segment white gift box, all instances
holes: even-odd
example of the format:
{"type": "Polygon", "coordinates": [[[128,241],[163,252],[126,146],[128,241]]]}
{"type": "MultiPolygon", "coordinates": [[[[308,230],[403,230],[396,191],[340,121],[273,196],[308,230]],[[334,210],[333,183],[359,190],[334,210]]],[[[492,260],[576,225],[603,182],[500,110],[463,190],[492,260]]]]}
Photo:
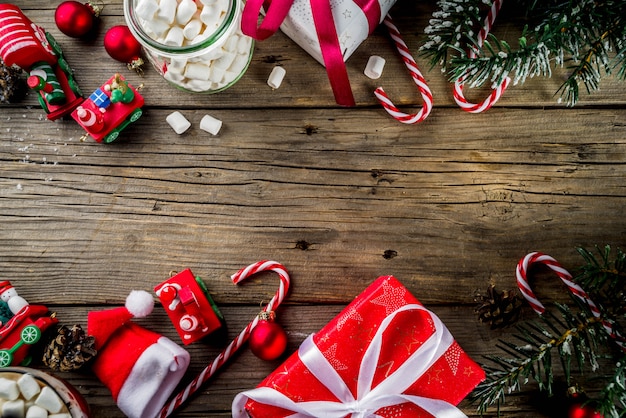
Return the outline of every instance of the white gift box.
{"type": "MultiPolygon", "coordinates": [[[[358,47],[369,36],[369,23],[364,11],[352,0],[328,0],[330,4],[344,61],[346,61],[358,47]]],[[[323,0],[294,0],[287,16],[280,27],[283,32],[319,62],[324,65],[321,49],[314,23],[311,5],[311,1],[325,1],[323,0]]],[[[381,12],[379,22],[380,24],[396,0],[378,0],[381,12]]]]}

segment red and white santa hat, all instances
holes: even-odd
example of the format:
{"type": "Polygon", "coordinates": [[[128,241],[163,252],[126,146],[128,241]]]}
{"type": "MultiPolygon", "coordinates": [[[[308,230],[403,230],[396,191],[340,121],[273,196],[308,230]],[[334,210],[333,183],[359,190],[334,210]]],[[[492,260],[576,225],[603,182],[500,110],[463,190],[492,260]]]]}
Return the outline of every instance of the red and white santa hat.
{"type": "Polygon", "coordinates": [[[154,302],[151,294],[144,291],[132,291],[127,298],[124,307],[88,313],[88,335],[95,337],[95,343],[98,353],[92,368],[97,377],[110,389],[119,408],[130,418],[152,418],[157,415],[183,376],[189,364],[190,357],[188,352],[169,339],[157,333],[148,330],[130,321],[134,317],[144,317],[151,313],[154,302]]]}

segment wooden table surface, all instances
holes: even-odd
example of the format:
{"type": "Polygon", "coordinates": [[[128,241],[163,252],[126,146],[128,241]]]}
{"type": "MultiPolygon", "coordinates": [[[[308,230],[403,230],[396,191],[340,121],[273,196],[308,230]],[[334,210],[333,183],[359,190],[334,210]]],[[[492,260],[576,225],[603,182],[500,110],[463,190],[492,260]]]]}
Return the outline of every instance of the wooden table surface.
{"type": "MultiPolygon", "coordinates": [[[[574,248],[624,244],[625,216],[626,93],[623,82],[608,78],[593,95],[582,94],[578,106],[568,109],[553,96],[562,81],[562,73],[511,87],[493,109],[481,114],[467,114],[454,104],[449,83],[438,67],[431,70],[427,59],[416,54],[435,3],[400,0],[391,11],[434,94],[435,107],[424,123],[406,126],[391,119],[374,98],[373,89],[380,84],[403,110],[418,111],[422,102],[383,27],[378,28],[347,62],[357,107],[344,109],[335,104],[324,69],[281,32],[256,45],[252,62],[245,76],[234,87],[215,95],[188,94],[171,87],[148,65],[142,78],[105,54],[102,38],[109,27],[124,23],[121,0],[106,1],[98,36],[94,41],[72,39],[59,32],[53,20],[58,0],[15,1],[30,19],[55,35],[84,92],[90,92],[118,71],[134,85],[144,84],[144,116],[110,146],[80,139],[84,131],[72,120],[48,121],[32,93],[20,103],[0,106],[0,276],[11,281],[22,297],[56,311],[61,324],[86,324],[87,312],[120,305],[132,289],[150,290],[173,272],[189,268],[203,279],[225,318],[230,339],[236,336],[275,292],[279,279],[272,273],[262,274],[237,287],[228,278],[239,269],[258,260],[273,259],[285,265],[291,274],[292,289],[277,314],[289,337],[288,355],[311,333],[317,331],[380,275],[394,275],[425,305],[440,316],[462,347],[476,360],[496,351],[495,341],[513,331],[493,331],[477,320],[475,295],[494,283],[501,290],[515,288],[514,269],[519,259],[534,249],[550,254],[571,270],[583,264],[574,248]],[[373,53],[388,59],[383,76],[374,82],[361,73],[373,53]],[[187,132],[177,136],[166,122],[166,116],[177,109],[193,124],[187,132]],[[281,88],[272,91],[265,83],[274,65],[282,65],[288,72],[281,88]],[[198,128],[205,113],[224,121],[220,133],[214,137],[198,128]]],[[[239,392],[253,387],[281,363],[260,361],[244,347],[177,416],[229,416],[232,399],[239,392]]],[[[61,374],[87,398],[95,417],[122,417],[105,387],[87,371],[61,374]]],[[[530,384],[506,400],[505,416],[543,416],[536,406],[536,386],[530,384]]],[[[192,361],[186,380],[196,375],[230,340],[189,345],[192,361]]],[[[158,306],[141,324],[180,342],[163,309],[158,306]]],[[[546,302],[569,300],[557,279],[536,283],[537,294],[546,302]]],[[[513,18],[503,18],[496,30],[513,36],[521,30],[513,18]]],[[[467,415],[475,415],[475,406],[465,401],[460,405],[467,415]]],[[[485,90],[467,94],[477,101],[485,90]]]]}

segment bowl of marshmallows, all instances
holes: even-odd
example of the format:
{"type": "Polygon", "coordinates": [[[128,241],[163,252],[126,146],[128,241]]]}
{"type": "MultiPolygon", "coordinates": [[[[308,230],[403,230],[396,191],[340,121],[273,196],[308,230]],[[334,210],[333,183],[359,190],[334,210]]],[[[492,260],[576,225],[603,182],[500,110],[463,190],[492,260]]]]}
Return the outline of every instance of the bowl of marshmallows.
{"type": "Polygon", "coordinates": [[[89,418],[89,408],[86,402],[76,389],[66,382],[40,370],[22,367],[10,367],[0,369],[0,413],[1,417],[20,418],[89,418]]]}

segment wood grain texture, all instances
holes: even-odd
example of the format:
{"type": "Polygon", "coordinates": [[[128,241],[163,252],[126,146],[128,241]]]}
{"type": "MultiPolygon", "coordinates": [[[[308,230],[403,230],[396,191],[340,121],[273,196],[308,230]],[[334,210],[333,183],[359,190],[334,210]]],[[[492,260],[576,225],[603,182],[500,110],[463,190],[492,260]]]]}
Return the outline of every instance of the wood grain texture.
{"type": "MultiPolygon", "coordinates": [[[[151,289],[175,271],[189,267],[203,279],[227,320],[229,337],[233,338],[275,292],[278,278],[268,272],[235,287],[228,277],[238,269],[263,258],[282,262],[292,274],[292,289],[278,315],[288,334],[291,353],[309,333],[318,330],[378,276],[392,273],[443,320],[464,349],[475,359],[496,351],[495,342],[512,330],[494,332],[476,321],[474,296],[492,283],[503,289],[514,288],[515,263],[529,251],[538,250],[551,254],[572,270],[582,262],[574,247],[601,245],[624,246],[626,95],[622,81],[609,79],[572,109],[559,104],[553,96],[563,79],[558,75],[511,87],[493,109],[477,116],[464,113],[453,103],[450,83],[417,52],[434,3],[399,1],[391,11],[409,47],[413,50],[435,96],[435,109],[422,125],[404,126],[391,119],[376,102],[371,91],[381,84],[397,104],[410,111],[422,103],[382,26],[347,61],[357,106],[351,109],[336,107],[323,68],[282,33],[256,44],[253,62],[245,75],[233,88],[214,95],[187,94],[171,87],[149,66],[141,78],[107,56],[101,43],[107,28],[123,22],[121,0],[106,3],[98,37],[92,41],[72,40],[57,31],[53,17],[58,1],[15,1],[31,19],[56,36],[85,93],[93,90],[114,72],[121,72],[135,85],[144,84],[145,115],[114,144],[103,145],[80,139],[84,132],[71,120],[48,122],[32,94],[20,103],[0,106],[0,271],[30,303],[45,303],[54,309],[63,323],[86,323],[87,311],[120,305],[131,289],[151,289]],[[383,77],[375,82],[361,75],[368,57],[374,53],[388,58],[383,77]],[[178,109],[193,123],[189,132],[177,136],[165,122],[166,115],[178,109]],[[273,91],[264,83],[274,64],[285,66],[288,75],[280,88],[273,91]],[[207,113],[225,122],[218,137],[199,130],[199,121],[207,113]]],[[[187,417],[227,417],[234,394],[253,387],[279,364],[260,362],[245,349],[178,414],[187,417]]],[[[63,375],[87,397],[96,418],[121,416],[105,388],[88,373],[63,375]]],[[[506,400],[506,417],[542,416],[535,387],[531,385],[506,400]]],[[[192,362],[189,379],[217,354],[228,340],[191,346],[192,362]]],[[[548,276],[534,285],[545,302],[569,300],[559,281],[548,276]]],[[[158,309],[140,323],[178,340],[164,312],[158,309]]],[[[515,18],[507,18],[495,29],[515,35],[519,29],[515,18]]],[[[474,407],[465,402],[461,406],[468,415],[475,415],[474,407]]]]}

